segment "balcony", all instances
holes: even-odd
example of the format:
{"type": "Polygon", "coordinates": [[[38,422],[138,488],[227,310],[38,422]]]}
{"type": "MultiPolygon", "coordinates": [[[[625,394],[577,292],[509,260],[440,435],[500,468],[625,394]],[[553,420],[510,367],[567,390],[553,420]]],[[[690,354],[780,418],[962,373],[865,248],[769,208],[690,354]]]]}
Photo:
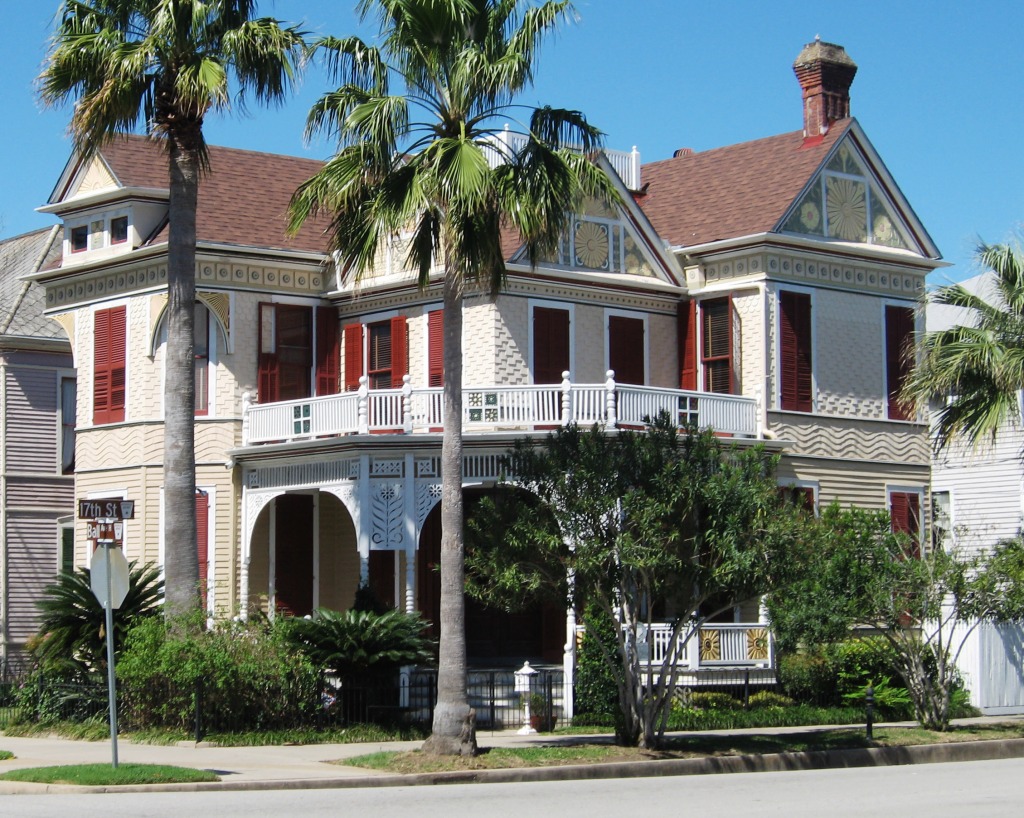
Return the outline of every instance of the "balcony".
{"type": "MultiPolygon", "coordinates": [[[[760,414],[754,398],[644,386],[616,384],[611,371],[603,384],[574,384],[564,372],[561,384],[476,386],[463,388],[463,432],[468,433],[546,430],[575,423],[585,426],[599,424],[609,428],[643,428],[647,420],[665,411],[678,426],[693,424],[726,436],[760,438],[760,414]]],[[[407,374],[400,389],[369,390],[364,376],[358,391],[261,405],[243,399],[243,445],[307,440],[316,438],[371,433],[412,434],[441,431],[445,423],[441,387],[412,387],[407,374]]]]}

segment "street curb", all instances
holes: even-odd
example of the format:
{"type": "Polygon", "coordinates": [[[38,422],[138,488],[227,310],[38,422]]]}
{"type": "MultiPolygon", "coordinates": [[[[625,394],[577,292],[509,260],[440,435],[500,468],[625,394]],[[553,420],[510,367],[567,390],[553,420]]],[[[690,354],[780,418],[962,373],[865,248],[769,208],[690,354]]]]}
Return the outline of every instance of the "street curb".
{"type": "Polygon", "coordinates": [[[193,792],[206,791],[253,791],[390,787],[484,783],[509,783],[767,772],[779,772],[990,760],[1024,757],[1024,739],[1008,739],[928,745],[710,757],[566,766],[477,770],[414,774],[383,774],[341,778],[206,782],[198,783],[91,787],[13,782],[0,782],[0,794],[193,792]]]}

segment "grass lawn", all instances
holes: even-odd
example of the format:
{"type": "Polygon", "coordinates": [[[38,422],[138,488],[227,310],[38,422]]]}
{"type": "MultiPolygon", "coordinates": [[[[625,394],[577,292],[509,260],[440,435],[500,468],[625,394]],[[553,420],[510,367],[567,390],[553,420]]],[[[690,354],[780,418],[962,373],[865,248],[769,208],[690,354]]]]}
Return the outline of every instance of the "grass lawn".
{"type": "Polygon", "coordinates": [[[84,764],[80,765],[54,766],[13,770],[0,775],[0,780],[53,784],[64,784],[93,786],[203,782],[220,781],[219,777],[210,771],[163,765],[135,764],[121,764],[116,768],[108,764],[84,764]]]}
{"type": "Polygon", "coordinates": [[[895,728],[875,729],[872,743],[865,740],[863,728],[796,732],[779,734],[709,735],[674,736],[667,739],[664,748],[654,751],[623,747],[582,739],[553,737],[545,746],[485,748],[478,756],[471,758],[429,756],[418,751],[404,752],[381,752],[340,760],[334,763],[398,773],[416,773],[639,761],[750,754],[759,754],[917,745],[967,741],[1024,738],[1024,723],[953,727],[945,732],[928,731],[920,728],[895,728]]]}

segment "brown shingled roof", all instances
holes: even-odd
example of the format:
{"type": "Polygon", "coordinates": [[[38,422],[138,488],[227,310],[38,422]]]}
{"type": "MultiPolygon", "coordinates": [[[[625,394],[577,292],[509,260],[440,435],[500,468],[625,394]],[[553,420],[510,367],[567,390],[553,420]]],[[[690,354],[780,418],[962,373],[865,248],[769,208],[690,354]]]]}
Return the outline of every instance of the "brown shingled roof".
{"type": "MultiPolygon", "coordinates": [[[[321,168],[324,163],[315,160],[213,146],[208,146],[210,169],[200,182],[197,215],[197,241],[203,242],[322,253],[328,250],[328,238],[323,234],[329,223],[325,218],[310,219],[295,237],[286,236],[287,210],[290,197],[297,187],[321,168]]],[[[168,171],[166,154],[161,143],[139,136],[130,136],[102,148],[102,156],[122,186],[168,189],[168,171]]],[[[153,243],[166,241],[166,227],[152,239],[153,243]]]]}
{"type": "Polygon", "coordinates": [[[802,132],[798,131],[707,151],[693,153],[644,165],[641,173],[647,192],[637,200],[661,237],[678,246],[688,246],[771,231],[822,163],[826,155],[847,130],[852,120],[846,119],[834,124],[821,140],[805,142],[802,132]]]}

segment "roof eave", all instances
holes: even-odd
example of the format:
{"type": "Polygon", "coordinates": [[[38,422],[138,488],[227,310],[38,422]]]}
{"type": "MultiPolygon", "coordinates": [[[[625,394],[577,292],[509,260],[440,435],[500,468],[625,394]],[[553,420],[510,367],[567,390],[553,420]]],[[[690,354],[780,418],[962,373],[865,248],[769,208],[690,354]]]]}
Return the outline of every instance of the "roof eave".
{"type": "Polygon", "coordinates": [[[59,215],[65,212],[82,209],[125,199],[142,199],[164,201],[169,200],[169,190],[165,188],[125,187],[118,187],[90,193],[86,195],[74,197],[34,208],[36,212],[59,215]]]}
{"type": "Polygon", "coordinates": [[[675,245],[670,248],[674,254],[684,256],[700,256],[727,252],[766,244],[779,247],[789,247],[794,249],[818,251],[826,251],[846,250],[851,255],[886,262],[923,267],[932,270],[952,266],[951,264],[940,259],[921,256],[897,249],[873,245],[855,244],[845,242],[825,241],[769,231],[712,241],[694,245],[675,245]]]}

